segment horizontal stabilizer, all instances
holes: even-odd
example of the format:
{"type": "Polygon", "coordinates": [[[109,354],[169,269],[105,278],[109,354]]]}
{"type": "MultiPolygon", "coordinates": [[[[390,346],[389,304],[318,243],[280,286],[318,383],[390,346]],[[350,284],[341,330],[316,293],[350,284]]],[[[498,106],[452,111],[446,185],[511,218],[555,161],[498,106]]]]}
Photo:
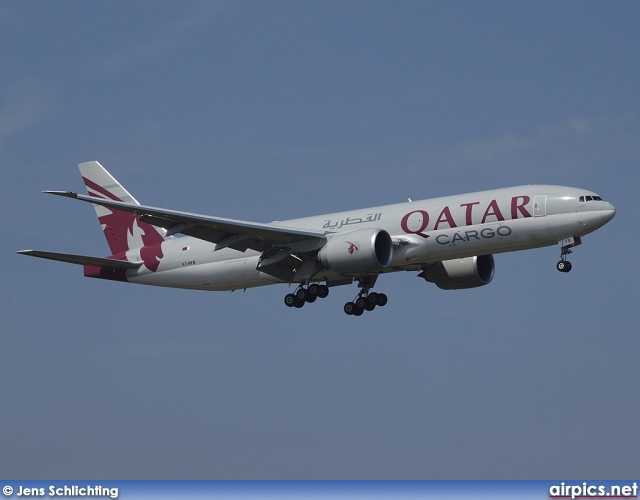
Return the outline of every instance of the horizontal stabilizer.
{"type": "Polygon", "coordinates": [[[142,263],[134,263],[127,261],[105,258],[78,255],[61,253],[49,252],[34,250],[22,250],[15,253],[47,259],[82,265],[86,265],[103,266],[118,269],[135,269],[140,267],[142,263]]]}

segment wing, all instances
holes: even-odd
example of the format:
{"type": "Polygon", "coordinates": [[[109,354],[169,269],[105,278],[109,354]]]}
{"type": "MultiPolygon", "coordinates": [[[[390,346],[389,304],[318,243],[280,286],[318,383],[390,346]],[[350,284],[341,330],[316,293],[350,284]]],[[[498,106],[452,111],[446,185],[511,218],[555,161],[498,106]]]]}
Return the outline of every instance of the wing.
{"type": "Polygon", "coordinates": [[[133,205],[121,202],[77,194],[72,192],[52,191],[44,191],[45,193],[72,198],[110,208],[141,215],[140,220],[167,229],[167,236],[180,233],[217,244],[216,250],[229,247],[241,251],[251,249],[262,252],[280,248],[300,246],[310,250],[319,248],[326,239],[325,233],[320,231],[306,230],[273,224],[264,224],[209,216],[140,205],[133,205]]]}
{"type": "Polygon", "coordinates": [[[15,253],[32,256],[52,260],[83,265],[92,265],[117,269],[134,269],[140,267],[143,262],[135,263],[107,258],[103,258],[77,255],[33,250],[22,250],[15,253]]]}

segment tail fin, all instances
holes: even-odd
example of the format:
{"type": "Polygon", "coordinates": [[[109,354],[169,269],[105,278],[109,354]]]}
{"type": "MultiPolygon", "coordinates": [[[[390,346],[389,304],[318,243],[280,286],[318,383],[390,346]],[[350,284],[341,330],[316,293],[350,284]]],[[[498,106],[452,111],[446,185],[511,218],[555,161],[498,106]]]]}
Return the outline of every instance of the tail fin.
{"type": "MultiPolygon", "coordinates": [[[[107,208],[99,205],[93,205],[113,256],[119,255],[123,257],[130,250],[146,247],[155,247],[159,249],[166,233],[165,230],[140,221],[140,215],[107,208]]],[[[139,205],[137,200],[96,160],[78,165],[89,196],[139,205]]]]}

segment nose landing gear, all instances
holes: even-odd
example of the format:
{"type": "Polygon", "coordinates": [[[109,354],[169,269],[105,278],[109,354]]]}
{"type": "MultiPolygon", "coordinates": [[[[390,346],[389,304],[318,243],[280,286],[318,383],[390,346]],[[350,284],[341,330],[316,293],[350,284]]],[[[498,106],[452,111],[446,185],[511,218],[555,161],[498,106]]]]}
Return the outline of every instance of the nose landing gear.
{"type": "Polygon", "coordinates": [[[581,244],[581,239],[578,237],[571,237],[560,241],[561,249],[561,260],[557,263],[556,267],[558,271],[566,273],[570,272],[572,268],[572,263],[565,259],[567,255],[572,253],[571,248],[577,246],[581,244]]]}

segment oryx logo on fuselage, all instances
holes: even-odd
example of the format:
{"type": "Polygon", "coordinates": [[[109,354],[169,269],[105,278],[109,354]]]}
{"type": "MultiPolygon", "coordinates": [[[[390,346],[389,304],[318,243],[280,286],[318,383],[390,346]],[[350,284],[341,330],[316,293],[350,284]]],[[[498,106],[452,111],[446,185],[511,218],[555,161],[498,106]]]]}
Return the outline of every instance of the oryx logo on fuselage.
{"type": "Polygon", "coordinates": [[[353,243],[349,241],[344,242],[349,245],[348,249],[347,249],[350,254],[352,254],[355,252],[353,251],[358,251],[358,247],[353,243]]]}

